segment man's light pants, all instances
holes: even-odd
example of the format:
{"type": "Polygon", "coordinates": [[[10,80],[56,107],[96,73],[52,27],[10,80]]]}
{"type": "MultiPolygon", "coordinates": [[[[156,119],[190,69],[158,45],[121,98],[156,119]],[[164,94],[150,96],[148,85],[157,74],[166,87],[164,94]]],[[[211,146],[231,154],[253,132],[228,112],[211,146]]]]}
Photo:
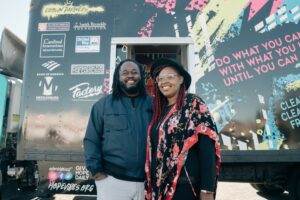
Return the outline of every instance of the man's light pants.
{"type": "Polygon", "coordinates": [[[108,175],[109,176],[104,179],[99,181],[95,181],[97,189],[97,200],[144,200],[144,183],[142,182],[135,182],[120,180],[108,175]]]}

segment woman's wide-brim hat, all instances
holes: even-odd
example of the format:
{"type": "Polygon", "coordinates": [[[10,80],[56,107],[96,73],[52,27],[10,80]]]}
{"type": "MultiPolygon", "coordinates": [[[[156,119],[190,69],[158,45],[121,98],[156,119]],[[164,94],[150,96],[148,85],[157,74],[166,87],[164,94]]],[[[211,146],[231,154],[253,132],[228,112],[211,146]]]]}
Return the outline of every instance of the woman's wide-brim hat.
{"type": "Polygon", "coordinates": [[[151,75],[151,76],[154,80],[155,78],[162,69],[168,66],[173,68],[179,72],[179,74],[183,76],[184,80],[185,88],[188,89],[191,83],[191,77],[189,73],[185,70],[184,66],[175,60],[168,58],[162,58],[154,61],[154,63],[153,63],[150,71],[151,75]]]}

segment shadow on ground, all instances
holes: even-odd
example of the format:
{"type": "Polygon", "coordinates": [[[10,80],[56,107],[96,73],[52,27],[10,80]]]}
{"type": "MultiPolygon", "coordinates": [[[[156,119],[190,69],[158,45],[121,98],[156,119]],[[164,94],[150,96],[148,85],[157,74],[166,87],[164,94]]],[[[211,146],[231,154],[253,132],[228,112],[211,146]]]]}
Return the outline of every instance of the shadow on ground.
{"type": "Polygon", "coordinates": [[[266,194],[261,192],[257,192],[258,195],[266,199],[267,200],[283,200],[281,199],[287,200],[291,200],[288,193],[284,193],[280,195],[276,196],[266,194]]]}

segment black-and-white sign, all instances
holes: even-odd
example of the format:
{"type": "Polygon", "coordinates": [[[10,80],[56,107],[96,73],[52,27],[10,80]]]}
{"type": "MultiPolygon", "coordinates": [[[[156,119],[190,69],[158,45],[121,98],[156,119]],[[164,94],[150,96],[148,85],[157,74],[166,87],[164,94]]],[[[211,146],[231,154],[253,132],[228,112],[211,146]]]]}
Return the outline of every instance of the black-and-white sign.
{"type": "Polygon", "coordinates": [[[58,87],[55,83],[54,85],[54,77],[50,76],[44,76],[39,82],[39,87],[42,88],[42,96],[36,96],[36,100],[39,101],[58,101],[60,97],[56,96],[55,97],[55,93],[58,89],[58,87]]]}
{"type": "Polygon", "coordinates": [[[45,58],[64,57],[65,48],[65,44],[66,34],[42,34],[41,38],[40,55],[41,58],[45,58]]]}
{"type": "Polygon", "coordinates": [[[104,64],[72,64],[71,67],[71,75],[91,75],[95,74],[96,75],[100,74],[104,74],[104,64]]]}
{"type": "Polygon", "coordinates": [[[43,67],[49,70],[50,72],[57,68],[61,66],[60,64],[52,60],[50,60],[42,64],[42,68],[43,67]]]}
{"type": "Polygon", "coordinates": [[[90,83],[86,82],[82,82],[84,83],[80,83],[68,89],[72,92],[72,97],[74,101],[88,101],[90,97],[97,96],[101,94],[102,94],[102,86],[90,86],[90,83]]]}

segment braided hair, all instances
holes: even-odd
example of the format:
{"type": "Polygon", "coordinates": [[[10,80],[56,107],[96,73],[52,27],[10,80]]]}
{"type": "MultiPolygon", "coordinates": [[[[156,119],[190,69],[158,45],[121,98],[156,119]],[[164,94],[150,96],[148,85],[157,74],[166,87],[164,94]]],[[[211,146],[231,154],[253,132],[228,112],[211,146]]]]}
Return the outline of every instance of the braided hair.
{"type": "MultiPolygon", "coordinates": [[[[155,83],[154,88],[153,108],[153,117],[151,122],[151,126],[159,121],[162,117],[163,112],[165,108],[166,108],[168,104],[168,100],[167,99],[160,91],[157,83],[155,83]]],[[[176,109],[180,111],[183,105],[186,93],[186,88],[184,82],[182,85],[181,83],[176,101],[176,109]]],[[[163,67],[159,67],[154,73],[154,79],[158,76],[159,72],[166,66],[161,66],[163,67]]],[[[168,66],[171,67],[173,66],[168,66]]]]}

